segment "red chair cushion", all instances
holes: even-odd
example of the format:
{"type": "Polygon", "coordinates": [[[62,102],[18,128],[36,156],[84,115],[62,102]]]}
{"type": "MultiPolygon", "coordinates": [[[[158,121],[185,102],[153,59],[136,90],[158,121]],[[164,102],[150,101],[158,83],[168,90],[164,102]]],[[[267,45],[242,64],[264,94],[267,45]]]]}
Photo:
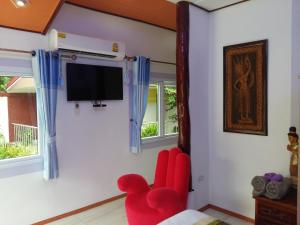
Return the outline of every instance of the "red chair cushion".
{"type": "Polygon", "coordinates": [[[157,224],[165,218],[163,214],[158,213],[157,210],[153,209],[148,206],[147,199],[147,194],[145,193],[143,194],[134,194],[127,196],[125,203],[126,212],[129,225],[155,225],[157,224]]]}

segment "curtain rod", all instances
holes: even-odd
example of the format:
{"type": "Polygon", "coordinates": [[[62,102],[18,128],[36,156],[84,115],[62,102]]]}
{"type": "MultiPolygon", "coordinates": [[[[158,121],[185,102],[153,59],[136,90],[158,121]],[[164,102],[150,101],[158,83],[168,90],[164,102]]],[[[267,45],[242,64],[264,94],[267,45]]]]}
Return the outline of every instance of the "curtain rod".
{"type": "MultiPolygon", "coordinates": [[[[37,52],[33,51],[20,50],[14,49],[0,48],[0,51],[13,52],[19,53],[30,54],[35,57],[36,53],[37,52]]],[[[150,60],[151,62],[156,63],[167,64],[172,65],[176,65],[176,63],[169,62],[156,60],[150,60]]],[[[125,55],[124,59],[130,61],[136,61],[136,56],[129,56],[125,55]]]]}
{"type": "Polygon", "coordinates": [[[33,56],[37,55],[36,54],[36,52],[34,51],[30,51],[20,50],[12,49],[0,48],[0,51],[13,52],[19,53],[30,54],[33,56]]]}
{"type": "MultiPolygon", "coordinates": [[[[164,61],[152,60],[150,59],[151,62],[156,63],[167,64],[172,65],[176,65],[176,63],[168,62],[164,61]]],[[[136,61],[137,59],[137,57],[135,56],[127,56],[127,54],[124,58],[125,60],[132,61],[136,61]]]]}

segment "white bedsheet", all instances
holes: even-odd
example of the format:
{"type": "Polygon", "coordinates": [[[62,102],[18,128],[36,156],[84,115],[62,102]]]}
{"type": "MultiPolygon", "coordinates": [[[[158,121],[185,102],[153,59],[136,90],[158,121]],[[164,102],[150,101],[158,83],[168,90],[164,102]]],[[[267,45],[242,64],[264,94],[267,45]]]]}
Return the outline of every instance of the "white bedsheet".
{"type": "Polygon", "coordinates": [[[186,210],[184,211],[179,213],[169,218],[158,224],[159,225],[192,225],[204,218],[210,217],[209,216],[201,212],[194,210],[186,210]]]}

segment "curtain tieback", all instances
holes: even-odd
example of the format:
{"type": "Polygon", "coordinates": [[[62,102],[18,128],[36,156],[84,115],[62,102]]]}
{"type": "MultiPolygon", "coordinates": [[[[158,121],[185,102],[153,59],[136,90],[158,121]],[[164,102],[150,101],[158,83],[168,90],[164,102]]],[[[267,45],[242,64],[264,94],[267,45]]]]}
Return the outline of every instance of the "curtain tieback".
{"type": "Polygon", "coordinates": [[[130,122],[132,122],[137,125],[138,125],[138,122],[136,120],[132,119],[130,119],[130,122]]]}
{"type": "Polygon", "coordinates": [[[48,144],[52,144],[56,142],[56,136],[51,136],[53,137],[48,137],[47,142],[48,144]]]}

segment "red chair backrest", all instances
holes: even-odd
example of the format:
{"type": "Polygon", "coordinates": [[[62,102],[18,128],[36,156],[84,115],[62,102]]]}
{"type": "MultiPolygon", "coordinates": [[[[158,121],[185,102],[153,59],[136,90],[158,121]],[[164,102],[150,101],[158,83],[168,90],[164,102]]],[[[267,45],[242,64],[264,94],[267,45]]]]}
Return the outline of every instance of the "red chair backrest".
{"type": "Polygon", "coordinates": [[[154,186],[153,188],[168,187],[174,189],[179,195],[182,200],[184,205],[186,205],[187,198],[189,186],[190,172],[190,157],[186,154],[182,152],[179,148],[174,148],[170,150],[164,150],[160,151],[158,155],[155,175],[154,186]]]}

